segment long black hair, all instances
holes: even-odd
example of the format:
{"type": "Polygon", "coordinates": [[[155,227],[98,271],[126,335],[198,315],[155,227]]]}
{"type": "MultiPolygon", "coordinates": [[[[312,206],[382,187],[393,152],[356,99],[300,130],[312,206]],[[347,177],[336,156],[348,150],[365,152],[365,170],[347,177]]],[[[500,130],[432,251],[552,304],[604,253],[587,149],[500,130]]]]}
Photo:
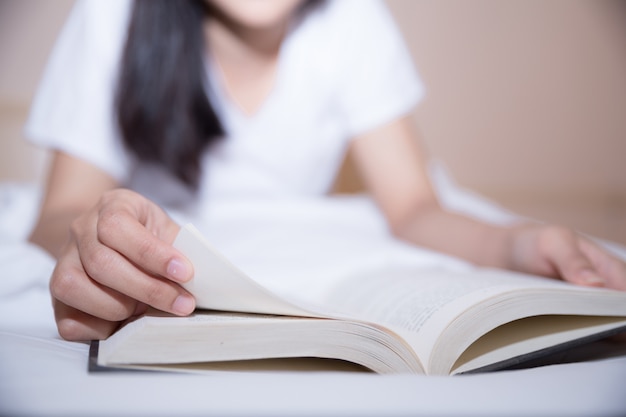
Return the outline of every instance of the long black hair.
{"type": "Polygon", "coordinates": [[[201,156],[205,148],[224,134],[224,130],[207,96],[207,80],[204,59],[206,49],[203,24],[206,9],[202,0],[135,0],[131,16],[126,43],[123,53],[116,94],[116,113],[118,125],[125,144],[139,159],[160,164],[176,177],[192,188],[197,188],[201,170],[201,156]]]}
{"type": "MultiPolygon", "coordinates": [[[[142,161],[154,162],[162,166],[192,189],[197,188],[201,171],[201,157],[204,150],[225,134],[224,129],[207,95],[208,82],[204,59],[207,49],[203,28],[204,19],[213,11],[203,0],[135,0],[131,15],[126,43],[123,51],[115,101],[117,123],[125,145],[142,161]]],[[[297,12],[300,16],[326,0],[307,0],[302,2],[297,12]]]]}

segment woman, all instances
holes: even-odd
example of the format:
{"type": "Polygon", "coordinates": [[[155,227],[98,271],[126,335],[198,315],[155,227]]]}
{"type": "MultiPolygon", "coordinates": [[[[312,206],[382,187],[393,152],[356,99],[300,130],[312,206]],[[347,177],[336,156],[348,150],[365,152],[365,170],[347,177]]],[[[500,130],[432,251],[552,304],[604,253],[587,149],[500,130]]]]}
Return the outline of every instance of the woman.
{"type": "Polygon", "coordinates": [[[159,207],[176,205],[187,209],[234,196],[265,196],[322,195],[328,192],[346,149],[350,150],[369,191],[384,214],[393,233],[410,242],[485,265],[559,278],[578,284],[626,289],[626,265],[576,233],[562,227],[533,225],[495,226],[445,211],[438,203],[426,172],[426,158],[408,115],[425,93],[387,10],[377,1],[222,0],[188,1],[123,0],[115,2],[78,2],[54,50],[26,129],[33,141],[55,150],[41,215],[30,239],[59,258],[50,283],[58,329],[63,338],[74,340],[105,338],[127,319],[151,307],[182,316],[193,312],[195,299],[177,284],[190,280],[194,270],[188,260],[171,246],[180,227],[159,207]]]}

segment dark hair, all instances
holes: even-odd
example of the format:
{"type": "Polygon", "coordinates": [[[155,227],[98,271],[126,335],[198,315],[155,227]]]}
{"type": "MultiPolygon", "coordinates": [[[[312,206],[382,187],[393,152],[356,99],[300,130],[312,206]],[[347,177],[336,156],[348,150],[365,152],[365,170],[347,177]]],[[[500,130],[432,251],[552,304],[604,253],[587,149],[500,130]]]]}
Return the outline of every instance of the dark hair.
{"type": "Polygon", "coordinates": [[[116,113],[118,125],[125,144],[139,159],[160,164],[176,177],[192,188],[197,188],[201,170],[201,156],[204,149],[224,134],[223,128],[207,96],[207,80],[204,63],[205,45],[203,30],[205,7],[202,0],[136,0],[132,11],[125,48],[123,52],[116,94],[116,113]]]}
{"type": "MultiPolygon", "coordinates": [[[[202,22],[213,10],[202,0],[135,0],[131,16],[126,43],[123,51],[115,101],[117,121],[124,143],[140,160],[157,163],[163,166],[172,174],[193,189],[197,188],[201,171],[201,157],[204,149],[224,135],[224,129],[207,95],[208,82],[204,61],[206,46],[202,22]]],[[[305,0],[297,12],[301,16],[317,5],[323,4],[324,0],[305,0]]]]}

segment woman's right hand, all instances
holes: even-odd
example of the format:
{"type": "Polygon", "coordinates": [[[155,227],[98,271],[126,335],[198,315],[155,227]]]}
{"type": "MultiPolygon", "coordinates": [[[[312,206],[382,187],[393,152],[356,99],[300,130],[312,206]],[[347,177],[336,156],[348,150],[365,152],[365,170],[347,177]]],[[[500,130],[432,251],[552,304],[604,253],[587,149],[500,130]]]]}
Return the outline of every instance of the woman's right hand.
{"type": "Polygon", "coordinates": [[[193,275],[193,266],[172,244],[180,228],[161,208],[141,195],[128,190],[116,189],[105,193],[93,208],[72,222],[69,239],[59,258],[51,278],[50,287],[57,326],[61,336],[68,340],[85,340],[106,338],[128,319],[144,312],[150,307],[178,315],[188,315],[195,309],[195,299],[178,284],[190,281],[193,275]]]}

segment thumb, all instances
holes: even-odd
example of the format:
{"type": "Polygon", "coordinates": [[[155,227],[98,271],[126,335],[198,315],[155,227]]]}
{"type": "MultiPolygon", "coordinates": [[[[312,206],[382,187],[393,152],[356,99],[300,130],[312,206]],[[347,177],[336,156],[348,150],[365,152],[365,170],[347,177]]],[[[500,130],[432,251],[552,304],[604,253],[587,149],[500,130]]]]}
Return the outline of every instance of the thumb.
{"type": "Polygon", "coordinates": [[[571,272],[566,276],[564,276],[565,280],[569,282],[576,284],[590,286],[597,286],[601,287],[606,285],[606,281],[590,266],[589,268],[582,268],[571,272]]]}
{"type": "Polygon", "coordinates": [[[557,250],[553,259],[553,264],[560,274],[563,280],[575,284],[589,286],[605,286],[605,281],[593,265],[591,261],[579,247],[576,237],[573,235],[573,239],[568,242],[564,242],[563,246],[557,250]]]}

